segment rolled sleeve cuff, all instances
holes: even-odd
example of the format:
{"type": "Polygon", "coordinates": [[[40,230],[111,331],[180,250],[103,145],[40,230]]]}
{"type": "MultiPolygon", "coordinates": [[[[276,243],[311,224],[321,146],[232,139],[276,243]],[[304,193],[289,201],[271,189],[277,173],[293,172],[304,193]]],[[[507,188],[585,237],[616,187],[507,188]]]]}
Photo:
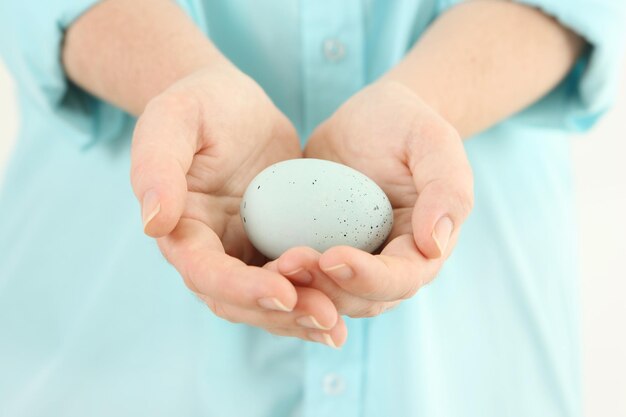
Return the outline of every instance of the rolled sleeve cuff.
{"type": "MultiPolygon", "coordinates": [[[[626,15],[626,1],[618,0],[514,0],[518,3],[534,7],[554,18],[561,24],[584,38],[589,45],[562,83],[550,94],[536,104],[550,120],[545,121],[549,124],[555,124],[571,131],[587,131],[609,109],[614,102],[621,73],[624,46],[626,39],[624,19],[626,15]],[[554,105],[558,105],[560,109],[553,109],[554,105]]],[[[447,9],[466,0],[441,0],[438,11],[443,12],[447,9]]]]}

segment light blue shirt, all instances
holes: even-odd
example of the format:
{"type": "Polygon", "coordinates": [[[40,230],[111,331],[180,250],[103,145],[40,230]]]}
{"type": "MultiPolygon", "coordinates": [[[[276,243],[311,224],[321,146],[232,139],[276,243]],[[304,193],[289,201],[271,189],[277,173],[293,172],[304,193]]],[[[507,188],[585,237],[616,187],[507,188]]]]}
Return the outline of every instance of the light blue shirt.
{"type": "MultiPolygon", "coordinates": [[[[63,30],[95,0],[0,1],[0,50],[17,83],[22,125],[0,198],[0,417],[84,416],[345,417],[422,417],[581,416],[576,259],[568,137],[572,131],[588,129],[610,104],[617,74],[624,4],[623,0],[528,0],[587,38],[592,47],[568,77],[549,95],[530,108],[466,142],[476,181],[475,209],[465,225],[456,250],[434,282],[393,311],[372,319],[348,319],[349,339],[341,350],[269,334],[257,329],[216,319],[186,288],[175,270],[166,263],[153,240],[143,235],[139,208],[129,184],[129,145],[134,119],[68,84],[62,72],[59,56],[63,30]]],[[[456,1],[318,0],[283,1],[179,0],[182,7],[233,62],[259,82],[305,137],[346,99],[397,63],[433,20],[456,1]]]]}

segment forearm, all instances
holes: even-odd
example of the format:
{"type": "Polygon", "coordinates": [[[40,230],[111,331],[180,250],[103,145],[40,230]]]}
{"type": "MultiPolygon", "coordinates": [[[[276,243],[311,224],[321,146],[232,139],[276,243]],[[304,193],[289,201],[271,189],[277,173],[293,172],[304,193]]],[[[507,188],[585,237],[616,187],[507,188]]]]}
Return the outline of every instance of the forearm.
{"type": "Polygon", "coordinates": [[[63,62],[68,77],[85,90],[136,115],[140,114],[149,100],[161,92],[175,81],[201,68],[226,64],[226,60],[204,35],[174,2],[169,0],[106,0],[91,9],[71,26],[66,35],[63,51],[63,62]]]}
{"type": "Polygon", "coordinates": [[[384,77],[398,81],[408,86],[452,124],[464,138],[479,132],[531,104],[555,87],[570,70],[584,45],[584,41],[554,20],[535,9],[508,1],[488,0],[474,0],[454,7],[440,17],[433,24],[400,64],[384,77]]]}

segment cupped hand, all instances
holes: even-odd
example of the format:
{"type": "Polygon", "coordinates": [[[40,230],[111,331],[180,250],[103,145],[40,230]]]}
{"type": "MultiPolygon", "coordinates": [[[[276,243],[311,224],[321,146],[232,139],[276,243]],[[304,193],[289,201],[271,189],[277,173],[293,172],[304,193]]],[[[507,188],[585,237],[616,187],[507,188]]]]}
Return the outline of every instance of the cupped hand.
{"type": "Polygon", "coordinates": [[[277,270],[284,274],[292,270],[290,277],[295,282],[307,282],[309,286],[322,291],[332,299],[340,313],[355,317],[368,317],[377,315],[395,306],[402,300],[411,297],[423,286],[433,280],[456,243],[461,226],[473,206],[473,177],[461,139],[453,127],[409,89],[396,81],[381,80],[358,93],[346,102],[337,112],[314,131],[305,150],[305,156],[336,161],[355,168],[370,177],[385,191],[391,202],[394,214],[394,224],[390,235],[377,254],[370,254],[348,246],[333,247],[321,254],[310,248],[294,248],[286,252],[274,263],[277,270]]]}
{"type": "Polygon", "coordinates": [[[345,326],[330,299],[319,290],[295,286],[275,269],[258,267],[267,261],[247,240],[239,215],[239,205],[246,187],[255,175],[273,163],[302,156],[295,129],[255,82],[230,65],[222,65],[197,72],[179,81],[148,103],[136,126],[132,147],[131,179],[134,192],[141,203],[145,233],[156,238],[163,254],[182,276],[187,286],[203,300],[216,315],[229,321],[257,326],[279,335],[292,336],[338,346],[343,343],[347,335],[345,326]]]}

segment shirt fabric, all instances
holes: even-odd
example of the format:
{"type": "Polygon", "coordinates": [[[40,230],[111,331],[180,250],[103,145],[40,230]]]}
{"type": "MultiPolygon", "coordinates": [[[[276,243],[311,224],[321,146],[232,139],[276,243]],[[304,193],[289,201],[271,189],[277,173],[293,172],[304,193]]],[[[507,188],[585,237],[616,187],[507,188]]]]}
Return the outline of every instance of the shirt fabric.
{"type": "MultiPolygon", "coordinates": [[[[271,335],[262,330],[219,320],[187,290],[177,272],[163,259],[154,241],[143,235],[139,207],[131,191],[129,177],[129,144],[135,120],[121,111],[78,90],[65,79],[59,57],[64,29],[96,0],[4,1],[0,3],[0,50],[18,86],[21,126],[0,197],[0,417],[83,416],[392,417],[581,416],[576,259],[569,152],[570,133],[588,128],[609,107],[616,82],[624,7],[621,0],[527,0],[585,37],[592,45],[565,80],[540,102],[464,143],[475,174],[475,208],[464,226],[457,247],[434,282],[390,312],[370,319],[346,319],[350,337],[342,349],[271,335]]],[[[304,138],[350,96],[397,63],[432,21],[458,1],[317,0],[248,2],[241,0],[178,0],[181,7],[237,66],[257,80],[304,138]]]]}

